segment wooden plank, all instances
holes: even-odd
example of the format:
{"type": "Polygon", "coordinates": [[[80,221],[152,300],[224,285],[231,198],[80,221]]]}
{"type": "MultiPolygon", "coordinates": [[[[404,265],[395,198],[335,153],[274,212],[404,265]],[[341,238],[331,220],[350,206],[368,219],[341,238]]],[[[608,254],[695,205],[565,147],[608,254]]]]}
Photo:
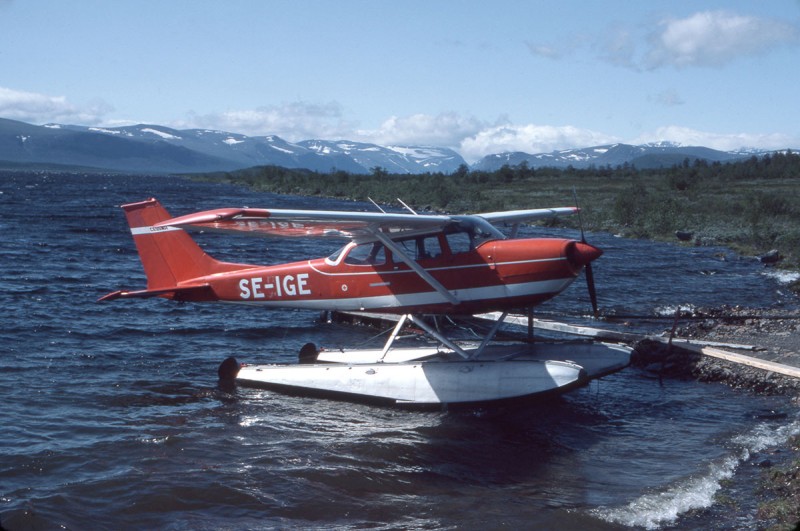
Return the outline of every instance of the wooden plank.
{"type": "MultiPolygon", "coordinates": [[[[690,344],[712,347],[730,348],[738,350],[750,350],[748,351],[765,350],[763,348],[752,345],[717,342],[698,340],[693,339],[673,338],[672,342],[677,345],[690,344]]],[[[669,341],[669,338],[659,336],[659,340],[666,343],[669,341]]]]}
{"type": "Polygon", "coordinates": [[[682,343],[680,347],[713,357],[739,364],[754,367],[792,377],[800,378],[800,368],[774,362],[751,357],[741,354],[725,351],[717,348],[691,344],[692,343],[682,343]]]}

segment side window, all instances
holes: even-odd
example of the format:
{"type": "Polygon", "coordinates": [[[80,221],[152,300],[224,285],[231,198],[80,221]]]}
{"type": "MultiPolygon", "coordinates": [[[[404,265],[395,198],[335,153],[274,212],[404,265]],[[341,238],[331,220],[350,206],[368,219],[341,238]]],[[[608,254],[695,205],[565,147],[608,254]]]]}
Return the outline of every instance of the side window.
{"type": "Polygon", "coordinates": [[[422,242],[422,250],[418,249],[418,253],[417,260],[425,258],[436,258],[442,255],[442,251],[438,237],[439,236],[434,235],[425,238],[422,242]]]}
{"type": "Polygon", "coordinates": [[[417,261],[425,259],[435,258],[442,255],[442,249],[437,235],[425,237],[418,237],[398,241],[399,244],[409,256],[413,257],[417,261]]]}
{"type": "Polygon", "coordinates": [[[385,250],[382,244],[377,242],[358,245],[350,250],[345,259],[345,264],[356,265],[381,265],[386,263],[385,250]]]}
{"type": "Polygon", "coordinates": [[[456,232],[445,235],[452,254],[468,252],[472,249],[471,239],[469,234],[465,232],[456,232]]]}

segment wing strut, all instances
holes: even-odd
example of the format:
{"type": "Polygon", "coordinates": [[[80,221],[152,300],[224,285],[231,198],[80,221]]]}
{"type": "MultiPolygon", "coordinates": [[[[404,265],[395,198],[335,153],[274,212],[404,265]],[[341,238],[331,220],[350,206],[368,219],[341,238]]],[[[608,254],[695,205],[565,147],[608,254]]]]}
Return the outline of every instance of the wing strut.
{"type": "Polygon", "coordinates": [[[393,254],[397,256],[422,278],[426,282],[439,293],[449,302],[454,305],[460,304],[460,300],[449,291],[428,272],[423,268],[414,260],[398,245],[384,233],[378,229],[372,232],[377,239],[381,241],[393,254]]]}
{"type": "Polygon", "coordinates": [[[411,321],[433,337],[454,351],[462,357],[466,359],[471,357],[463,349],[434,329],[421,318],[412,314],[408,314],[407,316],[411,321]]]}

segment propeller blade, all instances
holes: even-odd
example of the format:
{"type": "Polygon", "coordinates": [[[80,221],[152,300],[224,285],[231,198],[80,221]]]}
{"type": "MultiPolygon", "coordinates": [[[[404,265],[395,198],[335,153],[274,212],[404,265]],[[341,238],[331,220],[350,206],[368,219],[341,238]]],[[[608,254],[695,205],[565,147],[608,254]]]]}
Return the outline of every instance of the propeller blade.
{"type": "MultiPolygon", "coordinates": [[[[596,320],[599,316],[599,313],[597,301],[597,297],[591,261],[588,261],[585,266],[585,275],[594,317],[596,320]]],[[[575,187],[573,187],[573,194],[576,207],[578,210],[578,215],[581,237],[581,243],[587,244],[585,236],[583,224],[579,206],[577,192],[575,187]]]]}
{"type": "Polygon", "coordinates": [[[599,316],[599,312],[598,308],[597,299],[593,274],[591,262],[585,266],[585,273],[590,299],[592,305],[594,318],[597,319],[599,316]]]}

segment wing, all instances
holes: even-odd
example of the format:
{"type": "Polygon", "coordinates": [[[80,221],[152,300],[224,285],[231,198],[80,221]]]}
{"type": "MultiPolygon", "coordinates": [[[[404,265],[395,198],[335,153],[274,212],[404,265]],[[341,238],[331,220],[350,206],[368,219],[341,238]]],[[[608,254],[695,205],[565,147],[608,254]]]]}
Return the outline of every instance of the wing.
{"type": "Polygon", "coordinates": [[[200,212],[170,219],[157,224],[156,226],[174,226],[228,232],[242,232],[263,236],[314,237],[333,237],[357,240],[374,237],[375,232],[394,233],[410,231],[432,231],[441,230],[449,224],[457,222],[447,215],[423,215],[359,212],[237,208],[226,208],[200,212]]]}
{"type": "Polygon", "coordinates": [[[499,223],[519,223],[562,216],[575,214],[580,210],[576,207],[561,207],[557,208],[520,210],[475,214],[494,224],[499,223]]]}

